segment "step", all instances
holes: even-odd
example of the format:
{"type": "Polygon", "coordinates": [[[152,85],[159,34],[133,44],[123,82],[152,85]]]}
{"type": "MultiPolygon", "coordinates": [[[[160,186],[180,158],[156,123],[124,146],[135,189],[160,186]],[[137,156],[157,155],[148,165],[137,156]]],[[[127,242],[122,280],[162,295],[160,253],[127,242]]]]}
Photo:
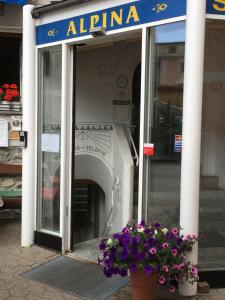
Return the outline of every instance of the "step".
{"type": "Polygon", "coordinates": [[[201,176],[200,181],[201,187],[203,188],[214,189],[218,188],[219,184],[219,178],[215,176],[201,176]]]}

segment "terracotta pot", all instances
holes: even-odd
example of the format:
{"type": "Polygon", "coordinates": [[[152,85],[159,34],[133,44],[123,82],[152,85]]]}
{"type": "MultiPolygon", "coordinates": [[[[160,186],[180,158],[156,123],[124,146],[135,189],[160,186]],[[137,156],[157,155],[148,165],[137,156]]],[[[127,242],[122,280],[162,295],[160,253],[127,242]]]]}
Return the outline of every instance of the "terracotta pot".
{"type": "Polygon", "coordinates": [[[148,275],[142,270],[138,270],[134,272],[130,272],[130,276],[132,292],[132,299],[135,300],[155,300],[156,298],[156,292],[157,276],[156,274],[148,275]]]}

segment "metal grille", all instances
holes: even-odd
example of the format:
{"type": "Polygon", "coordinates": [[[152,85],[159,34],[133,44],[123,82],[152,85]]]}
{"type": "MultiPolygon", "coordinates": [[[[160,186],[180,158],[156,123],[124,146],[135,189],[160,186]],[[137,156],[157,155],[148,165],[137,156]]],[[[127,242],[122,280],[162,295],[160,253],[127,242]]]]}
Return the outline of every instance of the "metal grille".
{"type": "Polygon", "coordinates": [[[21,274],[26,277],[49,285],[53,287],[58,288],[63,291],[86,300],[104,300],[109,298],[109,297],[128,283],[128,278],[124,278],[115,275],[111,278],[107,278],[103,275],[103,271],[101,267],[96,264],[87,263],[63,256],[60,256],[54,260],[45,264],[39,266],[35,268],[30,271],[21,274]]]}

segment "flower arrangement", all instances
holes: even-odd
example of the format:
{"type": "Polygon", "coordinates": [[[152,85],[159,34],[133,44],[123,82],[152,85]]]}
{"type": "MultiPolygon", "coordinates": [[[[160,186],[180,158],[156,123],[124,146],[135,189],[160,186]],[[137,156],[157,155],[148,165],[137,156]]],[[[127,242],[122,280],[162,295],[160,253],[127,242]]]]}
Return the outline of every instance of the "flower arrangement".
{"type": "Polygon", "coordinates": [[[14,101],[18,101],[20,100],[20,96],[17,85],[13,83],[14,84],[10,84],[4,83],[0,88],[0,101],[7,101],[9,102],[14,101]]]}
{"type": "Polygon", "coordinates": [[[142,269],[148,275],[157,274],[157,280],[160,285],[167,286],[171,293],[175,292],[178,281],[182,281],[187,280],[192,283],[198,280],[198,270],[196,265],[192,265],[189,261],[186,260],[186,253],[191,251],[197,240],[196,236],[192,234],[186,236],[180,235],[180,228],[175,228],[169,229],[166,227],[157,223],[149,226],[147,226],[143,220],[139,225],[129,224],[119,233],[114,234],[112,238],[102,240],[99,246],[102,253],[102,259],[98,258],[98,262],[104,264],[104,272],[105,276],[110,277],[114,274],[118,274],[125,277],[129,272],[134,272],[138,269],[142,269]]]}

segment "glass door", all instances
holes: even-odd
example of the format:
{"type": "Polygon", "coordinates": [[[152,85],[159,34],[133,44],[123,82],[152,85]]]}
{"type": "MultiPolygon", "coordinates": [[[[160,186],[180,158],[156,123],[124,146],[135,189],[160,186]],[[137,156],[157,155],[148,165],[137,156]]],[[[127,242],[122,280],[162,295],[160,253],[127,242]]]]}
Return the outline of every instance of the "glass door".
{"type": "MultiPolygon", "coordinates": [[[[224,39],[225,29],[225,20],[207,20],[206,25],[205,54],[204,81],[203,92],[203,110],[202,133],[201,162],[201,177],[199,227],[199,265],[201,270],[224,270],[225,268],[225,172],[225,113],[225,62],[224,57],[225,43],[224,39]]],[[[224,284],[224,276],[220,273],[214,273],[215,284],[224,284]]]]}
{"type": "Polygon", "coordinates": [[[143,162],[143,201],[142,214],[143,218],[150,222],[158,222],[166,225],[179,224],[180,175],[181,169],[182,132],[183,86],[185,38],[185,22],[174,23],[153,27],[149,33],[147,43],[149,56],[148,59],[148,67],[146,77],[145,102],[144,144],[152,144],[154,154],[150,155],[144,155],[143,162]]]}
{"type": "Polygon", "coordinates": [[[61,46],[40,49],[39,54],[39,96],[38,119],[38,189],[37,230],[35,234],[35,240],[38,244],[61,251],[60,224],[60,164],[61,156],[60,152],[61,138],[61,92],[62,70],[62,53],[61,46]]]}

